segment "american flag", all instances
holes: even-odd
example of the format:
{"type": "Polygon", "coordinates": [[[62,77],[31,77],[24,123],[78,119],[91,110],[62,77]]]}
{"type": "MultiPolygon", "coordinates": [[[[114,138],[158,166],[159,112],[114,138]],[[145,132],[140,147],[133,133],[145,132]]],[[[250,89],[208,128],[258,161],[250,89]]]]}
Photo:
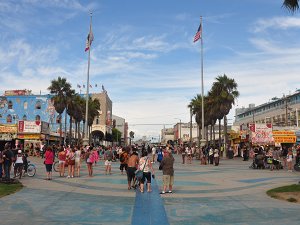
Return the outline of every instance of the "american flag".
{"type": "Polygon", "coordinates": [[[201,22],[199,26],[199,27],[194,37],[194,41],[192,42],[197,42],[201,37],[202,39],[202,29],[201,22]]]}
{"type": "Polygon", "coordinates": [[[92,27],[91,26],[90,31],[87,37],[85,51],[88,51],[89,50],[93,40],[94,40],[94,36],[92,31],[92,27]]]}

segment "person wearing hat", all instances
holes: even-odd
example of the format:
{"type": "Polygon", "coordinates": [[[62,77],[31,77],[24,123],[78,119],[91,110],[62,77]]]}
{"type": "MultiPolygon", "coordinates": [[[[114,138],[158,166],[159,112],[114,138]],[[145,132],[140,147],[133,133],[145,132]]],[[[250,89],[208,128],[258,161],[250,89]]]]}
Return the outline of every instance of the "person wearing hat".
{"type": "Polygon", "coordinates": [[[18,150],[17,152],[15,164],[14,169],[14,178],[16,178],[17,171],[19,174],[19,178],[20,180],[22,176],[23,164],[24,163],[23,160],[24,157],[22,153],[22,150],[18,150]]]}

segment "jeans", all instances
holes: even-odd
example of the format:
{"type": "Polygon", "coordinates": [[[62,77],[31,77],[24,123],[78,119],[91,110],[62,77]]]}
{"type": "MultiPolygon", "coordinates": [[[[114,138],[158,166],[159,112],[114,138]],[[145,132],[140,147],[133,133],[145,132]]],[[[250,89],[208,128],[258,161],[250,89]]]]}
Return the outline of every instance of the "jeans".
{"type": "Polygon", "coordinates": [[[11,164],[10,161],[5,161],[4,164],[5,177],[8,179],[10,179],[10,168],[11,164]]]}
{"type": "Polygon", "coordinates": [[[2,178],[2,166],[3,164],[1,162],[0,167],[0,178],[2,178]]]}

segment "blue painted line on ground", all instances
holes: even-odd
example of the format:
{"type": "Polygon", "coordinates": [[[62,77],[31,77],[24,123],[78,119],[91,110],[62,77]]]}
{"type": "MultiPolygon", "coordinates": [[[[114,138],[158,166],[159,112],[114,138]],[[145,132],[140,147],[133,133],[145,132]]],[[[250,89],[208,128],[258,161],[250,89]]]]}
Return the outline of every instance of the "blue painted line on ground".
{"type": "Polygon", "coordinates": [[[151,194],[146,192],[142,193],[138,190],[136,192],[135,204],[132,217],[132,225],[142,225],[140,224],[147,225],[154,225],[159,224],[168,225],[169,223],[164,206],[163,200],[161,198],[159,192],[158,186],[156,182],[156,180],[152,180],[152,190],[151,194]]]}
{"type": "Polygon", "coordinates": [[[286,177],[269,177],[265,178],[260,178],[250,179],[246,179],[238,180],[238,182],[251,183],[255,183],[267,181],[277,179],[288,178],[286,177]]]}

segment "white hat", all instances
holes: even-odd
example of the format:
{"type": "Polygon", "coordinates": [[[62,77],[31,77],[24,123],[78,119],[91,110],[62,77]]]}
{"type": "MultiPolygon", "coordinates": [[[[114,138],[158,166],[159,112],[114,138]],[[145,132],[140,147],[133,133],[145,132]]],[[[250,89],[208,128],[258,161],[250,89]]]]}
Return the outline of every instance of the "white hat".
{"type": "Polygon", "coordinates": [[[22,150],[18,150],[18,153],[22,153],[22,150]]]}

